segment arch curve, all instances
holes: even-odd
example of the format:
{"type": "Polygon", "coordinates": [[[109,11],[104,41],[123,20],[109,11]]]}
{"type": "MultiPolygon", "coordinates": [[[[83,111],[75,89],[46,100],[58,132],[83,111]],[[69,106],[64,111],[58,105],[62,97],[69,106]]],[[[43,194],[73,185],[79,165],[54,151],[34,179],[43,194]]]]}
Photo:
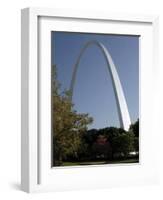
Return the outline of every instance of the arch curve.
{"type": "Polygon", "coordinates": [[[70,97],[72,102],[72,99],[77,73],[78,67],[83,54],[87,48],[91,45],[96,45],[102,52],[104,56],[107,66],[108,70],[111,75],[111,78],[113,86],[116,102],[117,106],[118,114],[119,119],[121,128],[122,128],[127,131],[129,129],[131,122],[129,113],[126,101],[122,87],[118,74],[116,67],[111,56],[109,52],[103,44],[97,41],[93,40],[94,41],[89,41],[85,44],[81,50],[74,66],[72,77],[70,85],[70,97]]]}

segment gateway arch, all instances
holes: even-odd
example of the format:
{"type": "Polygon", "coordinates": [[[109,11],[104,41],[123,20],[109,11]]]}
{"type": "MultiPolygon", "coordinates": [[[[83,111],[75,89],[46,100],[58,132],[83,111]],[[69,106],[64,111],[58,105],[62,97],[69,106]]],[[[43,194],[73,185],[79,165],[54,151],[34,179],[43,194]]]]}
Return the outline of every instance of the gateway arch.
{"type": "Polygon", "coordinates": [[[95,41],[90,41],[86,43],[81,50],[79,55],[74,66],[72,77],[70,85],[70,95],[71,101],[73,95],[74,87],[76,79],[78,67],[83,54],[87,48],[91,45],[94,45],[98,47],[102,52],[104,56],[104,58],[106,62],[107,68],[111,76],[112,83],[114,91],[117,107],[120,124],[121,128],[122,128],[127,131],[129,129],[131,122],[129,113],[123,90],[115,65],[109,52],[103,44],[99,42],[95,41]]]}

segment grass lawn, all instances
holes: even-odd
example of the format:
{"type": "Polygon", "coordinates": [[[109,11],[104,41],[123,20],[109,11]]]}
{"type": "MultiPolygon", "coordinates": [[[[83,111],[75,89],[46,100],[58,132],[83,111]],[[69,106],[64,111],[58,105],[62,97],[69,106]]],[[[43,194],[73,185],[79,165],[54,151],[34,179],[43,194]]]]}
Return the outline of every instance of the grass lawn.
{"type": "Polygon", "coordinates": [[[79,166],[84,165],[93,165],[108,164],[119,164],[123,163],[121,164],[126,163],[138,163],[139,161],[139,160],[135,158],[135,159],[133,158],[131,159],[120,160],[108,161],[91,161],[75,162],[63,162],[63,165],[61,166],[75,166],[79,165],[77,166],[81,165],[79,166]]]}

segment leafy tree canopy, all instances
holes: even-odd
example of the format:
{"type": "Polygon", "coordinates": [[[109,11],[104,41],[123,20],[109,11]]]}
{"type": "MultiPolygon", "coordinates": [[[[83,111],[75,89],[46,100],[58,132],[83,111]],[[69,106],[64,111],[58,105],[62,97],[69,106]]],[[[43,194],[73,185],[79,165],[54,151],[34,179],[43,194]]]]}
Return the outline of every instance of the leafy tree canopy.
{"type": "Polygon", "coordinates": [[[83,113],[77,113],[77,111],[73,108],[74,106],[71,101],[70,99],[70,95],[69,91],[65,91],[61,92],[60,89],[60,84],[57,79],[56,67],[54,65],[53,70],[53,78],[52,76],[53,83],[52,81],[53,88],[52,86],[53,91],[52,95],[53,119],[53,129],[54,143],[54,147],[55,159],[57,158],[60,162],[64,159],[69,155],[73,155],[77,156],[77,153],[81,145],[81,135],[87,130],[87,126],[93,122],[93,118],[88,115],[89,114],[83,113]]]}

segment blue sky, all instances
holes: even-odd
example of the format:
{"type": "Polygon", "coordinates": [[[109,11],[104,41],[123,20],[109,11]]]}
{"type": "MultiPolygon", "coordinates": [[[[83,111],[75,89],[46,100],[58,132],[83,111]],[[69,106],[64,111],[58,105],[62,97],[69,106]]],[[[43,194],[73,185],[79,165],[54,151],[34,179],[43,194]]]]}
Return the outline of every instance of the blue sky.
{"type": "MultiPolygon", "coordinates": [[[[80,51],[85,43],[91,40],[96,40],[104,44],[109,51],[116,66],[120,79],[126,99],[132,123],[138,119],[139,113],[139,36],[112,35],[79,33],[57,32],[52,32],[52,64],[56,64],[57,67],[58,79],[62,86],[61,89],[69,89],[73,68],[80,51]]],[[[108,71],[104,57],[100,49],[96,45],[91,45],[86,50],[81,59],[77,73],[77,77],[74,89],[73,100],[76,110],[80,113],[89,113],[94,119],[93,124],[88,128],[102,128],[112,126],[120,127],[119,122],[115,98],[110,75],[108,71]]]]}

